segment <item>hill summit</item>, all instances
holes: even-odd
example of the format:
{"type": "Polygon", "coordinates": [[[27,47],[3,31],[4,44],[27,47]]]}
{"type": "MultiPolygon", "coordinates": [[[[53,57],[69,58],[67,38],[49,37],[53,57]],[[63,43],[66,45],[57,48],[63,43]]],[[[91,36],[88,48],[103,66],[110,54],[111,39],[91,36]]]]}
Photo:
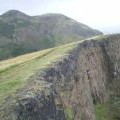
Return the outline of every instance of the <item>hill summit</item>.
{"type": "Polygon", "coordinates": [[[69,43],[77,41],[90,37],[98,35],[101,35],[102,33],[89,27],[70,18],[61,14],[46,14],[38,16],[30,16],[23,13],[19,11],[15,10],[11,10],[7,12],[0,16],[0,60],[9,58],[23,54],[30,52],[32,52],[38,50],[42,50],[48,48],[54,47],[60,45],[69,43]]]}

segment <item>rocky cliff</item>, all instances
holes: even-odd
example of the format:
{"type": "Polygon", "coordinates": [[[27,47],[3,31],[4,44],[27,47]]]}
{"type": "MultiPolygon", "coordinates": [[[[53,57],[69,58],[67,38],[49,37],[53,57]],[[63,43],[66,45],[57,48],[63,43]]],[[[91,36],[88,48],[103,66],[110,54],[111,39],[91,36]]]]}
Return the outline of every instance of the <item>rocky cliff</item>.
{"type": "MultiPolygon", "coordinates": [[[[110,96],[120,96],[120,85],[119,87],[120,82],[119,78],[120,78],[120,39],[120,35],[107,35],[109,36],[104,36],[100,38],[95,38],[90,40],[86,40],[79,43],[77,47],[72,51],[71,51],[69,55],[60,61],[61,62],[54,63],[54,67],[49,68],[45,70],[41,74],[38,70],[35,75],[28,80],[29,82],[23,89],[18,91],[16,96],[8,98],[7,101],[9,100],[9,107],[6,101],[6,106],[3,109],[3,115],[2,120],[97,120],[95,110],[95,104],[101,104],[105,103],[110,100],[110,96]],[[10,103],[11,100],[11,105],[10,103]]],[[[119,119],[116,118],[115,120],[119,119]]]]}

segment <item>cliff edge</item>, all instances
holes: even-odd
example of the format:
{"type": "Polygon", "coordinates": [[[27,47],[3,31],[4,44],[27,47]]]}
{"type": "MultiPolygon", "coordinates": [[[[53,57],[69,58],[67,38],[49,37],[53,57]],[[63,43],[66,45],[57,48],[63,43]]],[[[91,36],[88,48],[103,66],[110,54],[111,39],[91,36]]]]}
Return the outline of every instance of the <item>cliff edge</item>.
{"type": "Polygon", "coordinates": [[[1,119],[4,120],[101,120],[105,119],[112,120],[119,120],[120,116],[115,114],[115,112],[120,112],[119,109],[120,106],[118,101],[120,97],[120,64],[120,34],[114,35],[107,35],[98,37],[88,40],[86,40],[76,43],[73,49],[69,50],[69,54],[65,55],[60,61],[54,62],[52,66],[41,71],[37,70],[27,81],[25,85],[21,89],[17,90],[15,94],[11,96],[7,97],[1,106],[0,111],[1,119]],[[104,108],[104,104],[106,106],[104,112],[104,113],[99,111],[104,108]],[[117,103],[116,108],[112,105],[115,101],[117,103]],[[102,117],[98,119],[99,115],[104,116],[102,117]]]}

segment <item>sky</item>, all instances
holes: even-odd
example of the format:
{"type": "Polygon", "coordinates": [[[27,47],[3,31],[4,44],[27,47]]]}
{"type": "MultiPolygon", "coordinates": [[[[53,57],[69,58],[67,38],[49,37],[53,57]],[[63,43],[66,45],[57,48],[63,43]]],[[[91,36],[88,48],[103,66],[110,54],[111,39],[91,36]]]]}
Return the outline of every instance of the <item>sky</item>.
{"type": "Polygon", "coordinates": [[[18,10],[23,12],[29,15],[39,15],[49,13],[61,13],[78,21],[96,29],[103,30],[107,28],[110,30],[111,28],[117,29],[115,28],[120,29],[120,0],[0,0],[0,14],[2,14],[7,11],[10,10],[18,10]]]}

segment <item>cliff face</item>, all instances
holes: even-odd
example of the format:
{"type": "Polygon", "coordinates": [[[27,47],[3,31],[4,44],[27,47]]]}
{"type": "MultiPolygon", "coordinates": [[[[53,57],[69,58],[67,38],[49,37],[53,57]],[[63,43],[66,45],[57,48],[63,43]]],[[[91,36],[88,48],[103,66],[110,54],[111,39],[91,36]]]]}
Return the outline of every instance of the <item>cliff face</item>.
{"type": "Polygon", "coordinates": [[[84,41],[78,44],[78,47],[73,50],[69,55],[59,62],[55,63],[54,67],[49,68],[42,73],[38,71],[34,76],[30,78],[29,88],[27,85],[23,91],[18,91],[17,98],[13,105],[11,105],[13,111],[6,109],[6,113],[3,118],[3,120],[61,120],[96,120],[96,117],[94,108],[94,104],[98,103],[102,104],[108,101],[110,95],[120,95],[120,89],[119,85],[120,81],[120,52],[120,35],[110,35],[100,39],[96,40],[92,40],[84,41]]]}

